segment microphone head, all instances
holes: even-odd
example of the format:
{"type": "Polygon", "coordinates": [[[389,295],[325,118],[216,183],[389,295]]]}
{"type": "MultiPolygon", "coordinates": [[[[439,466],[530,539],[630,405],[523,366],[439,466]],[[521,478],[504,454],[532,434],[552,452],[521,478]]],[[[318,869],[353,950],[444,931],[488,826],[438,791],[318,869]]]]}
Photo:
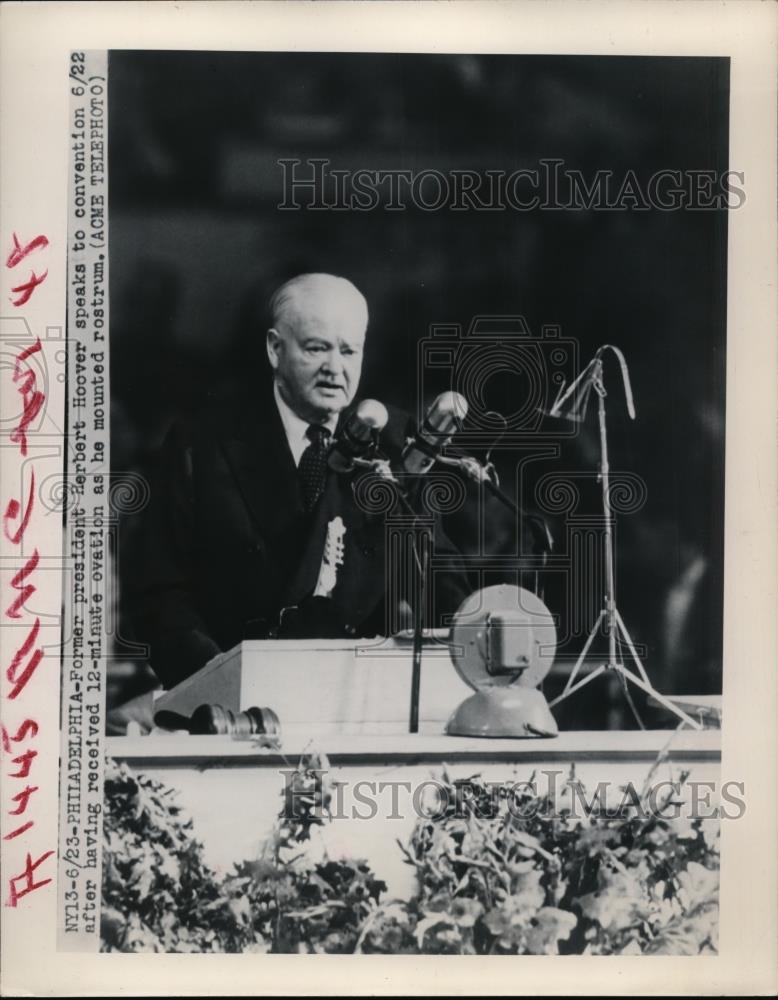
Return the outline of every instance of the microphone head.
{"type": "Polygon", "coordinates": [[[454,391],[447,391],[440,394],[433,402],[428,411],[425,422],[438,432],[446,432],[455,430],[460,423],[464,421],[468,411],[468,403],[464,396],[454,391]]]}
{"type": "Polygon", "coordinates": [[[469,405],[466,398],[460,393],[453,391],[449,391],[442,394],[442,405],[445,405],[452,413],[458,423],[464,422],[469,409],[469,405]]]}
{"type": "Polygon", "coordinates": [[[465,397],[455,391],[447,391],[438,395],[429,408],[421,427],[414,438],[408,441],[402,455],[403,470],[413,475],[422,475],[429,471],[438,455],[458,430],[468,411],[468,405],[465,397]]]}
{"type": "Polygon", "coordinates": [[[354,416],[372,430],[380,432],[386,425],[388,421],[388,412],[385,406],[377,400],[367,399],[360,402],[357,407],[354,416]]]}
{"type": "Polygon", "coordinates": [[[424,436],[428,434],[443,439],[452,437],[466,417],[468,410],[468,403],[464,396],[454,391],[446,391],[437,396],[427,411],[421,430],[421,435],[424,436]]]}
{"type": "Polygon", "coordinates": [[[377,400],[369,399],[360,402],[342,427],[330,450],[328,461],[330,468],[339,473],[347,473],[353,471],[355,458],[364,456],[370,449],[374,441],[388,421],[388,412],[385,406],[377,400]]]}

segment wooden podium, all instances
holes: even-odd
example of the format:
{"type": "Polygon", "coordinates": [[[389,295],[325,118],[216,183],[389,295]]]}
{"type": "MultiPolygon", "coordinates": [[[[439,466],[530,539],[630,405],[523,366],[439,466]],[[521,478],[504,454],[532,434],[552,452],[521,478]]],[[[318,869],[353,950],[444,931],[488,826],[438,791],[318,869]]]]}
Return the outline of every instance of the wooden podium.
{"type": "MultiPolygon", "coordinates": [[[[312,728],[321,733],[348,735],[409,733],[412,650],[411,640],[378,638],[366,640],[248,640],[210,661],[198,672],[155,700],[155,713],[166,711],[189,717],[202,704],[219,705],[236,713],[255,706],[272,708],[280,719],[282,736],[312,728]]],[[[420,704],[420,732],[442,734],[449,716],[472,691],[456,673],[446,642],[432,638],[425,642],[422,657],[420,704]]]]}

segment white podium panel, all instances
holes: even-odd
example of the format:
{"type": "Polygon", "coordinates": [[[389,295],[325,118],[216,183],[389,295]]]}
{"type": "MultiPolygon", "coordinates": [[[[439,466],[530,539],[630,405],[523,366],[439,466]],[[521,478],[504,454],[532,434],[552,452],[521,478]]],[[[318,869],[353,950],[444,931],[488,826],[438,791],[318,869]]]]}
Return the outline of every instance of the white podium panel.
{"type": "MultiPolygon", "coordinates": [[[[367,640],[249,640],[209,662],[200,671],[157,699],[154,712],[165,710],[189,717],[200,704],[215,704],[235,712],[255,706],[272,708],[280,719],[282,734],[306,728],[322,732],[349,734],[407,734],[409,722],[412,662],[412,643],[395,639],[367,640]]],[[[451,712],[473,691],[458,676],[446,644],[426,641],[422,655],[419,718],[421,732],[442,733],[451,712]]]]}
{"type": "MultiPolygon", "coordinates": [[[[573,765],[589,799],[602,781],[619,802],[627,784],[640,791],[651,773],[659,792],[666,793],[668,781],[677,781],[681,772],[713,790],[702,798],[701,814],[707,814],[719,804],[721,730],[692,731],[564,732],[555,739],[478,739],[426,734],[370,735],[336,735],[331,728],[310,724],[306,727],[285,727],[281,752],[225,736],[169,734],[107,739],[108,755],[176,791],[175,801],[194,821],[193,836],[203,843],[205,861],[221,874],[232,870],[233,863],[257,858],[278,817],[288,773],[305,753],[326,754],[328,779],[334,794],[332,821],[317,829],[307,855],[315,858],[324,850],[330,858],[364,858],[387,884],[389,896],[407,900],[414,892],[415,870],[408,865],[396,841],[407,843],[417,819],[413,798],[446,770],[448,780],[473,779],[510,785],[534,780],[541,791],[552,783],[561,791],[573,765]],[[361,786],[369,797],[368,806],[355,795],[361,786]]],[[[689,781],[684,786],[684,799],[691,794],[689,781]]]]}

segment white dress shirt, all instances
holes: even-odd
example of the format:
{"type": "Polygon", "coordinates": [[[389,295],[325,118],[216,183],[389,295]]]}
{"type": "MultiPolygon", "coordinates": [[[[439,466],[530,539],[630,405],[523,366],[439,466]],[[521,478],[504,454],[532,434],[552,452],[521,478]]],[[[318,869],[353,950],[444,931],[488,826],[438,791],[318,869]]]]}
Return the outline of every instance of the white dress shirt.
{"type": "MultiPolygon", "coordinates": [[[[278,383],[274,381],[274,397],[294,461],[297,467],[303,453],[311,442],[307,435],[307,430],[310,424],[299,417],[288,405],[283,399],[278,388],[278,383]]],[[[334,414],[328,421],[322,424],[334,435],[337,424],[338,415],[334,414]]]]}

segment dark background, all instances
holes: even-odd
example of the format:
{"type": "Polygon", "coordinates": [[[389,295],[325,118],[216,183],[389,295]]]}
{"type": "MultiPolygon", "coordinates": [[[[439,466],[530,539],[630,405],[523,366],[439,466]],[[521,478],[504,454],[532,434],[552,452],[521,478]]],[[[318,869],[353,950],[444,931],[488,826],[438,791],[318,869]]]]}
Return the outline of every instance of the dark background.
{"type": "MultiPolygon", "coordinates": [[[[667,693],[720,692],[722,646],[726,211],[455,211],[282,212],[282,157],[328,158],[332,169],[536,169],[541,158],[560,158],[590,180],[598,169],[611,169],[617,179],[632,169],[643,182],[657,169],[725,171],[728,167],[728,60],[710,58],[144,52],[111,52],[109,69],[112,458],[113,472],[147,471],[172,417],[197,405],[205,391],[248,364],[262,368],[266,301],[277,285],[298,272],[326,271],[347,276],[364,292],[370,306],[370,329],[361,393],[417,410],[417,343],[435,323],[469,324],[474,315],[523,315],[534,334],[550,323],[578,342],[583,362],[605,341],[622,347],[630,366],[639,420],[627,421],[617,367],[608,365],[611,465],[641,475],[647,486],[647,504],[617,522],[619,606],[656,685],[667,693]]],[[[575,437],[562,438],[555,462],[537,462],[521,484],[522,500],[531,504],[535,480],[550,470],[592,470],[598,454],[594,411],[575,437]]],[[[602,688],[559,715],[560,722],[583,725],[602,715],[602,688]]],[[[508,374],[489,380],[489,405],[511,413],[519,384],[508,374]]],[[[545,598],[563,624],[569,611],[563,580],[550,580],[545,598]]],[[[497,459],[507,489],[515,486],[518,452],[503,449],[497,459]]],[[[117,685],[146,676],[120,659],[112,670],[117,685]]],[[[582,498],[584,514],[600,510],[596,483],[582,498]]],[[[124,550],[130,549],[135,524],[127,517],[122,527],[124,550]]],[[[586,633],[567,642],[563,652],[575,657],[586,633]]],[[[552,518],[552,530],[564,539],[565,524],[552,518]]],[[[599,596],[588,601],[596,618],[599,596]]]]}

